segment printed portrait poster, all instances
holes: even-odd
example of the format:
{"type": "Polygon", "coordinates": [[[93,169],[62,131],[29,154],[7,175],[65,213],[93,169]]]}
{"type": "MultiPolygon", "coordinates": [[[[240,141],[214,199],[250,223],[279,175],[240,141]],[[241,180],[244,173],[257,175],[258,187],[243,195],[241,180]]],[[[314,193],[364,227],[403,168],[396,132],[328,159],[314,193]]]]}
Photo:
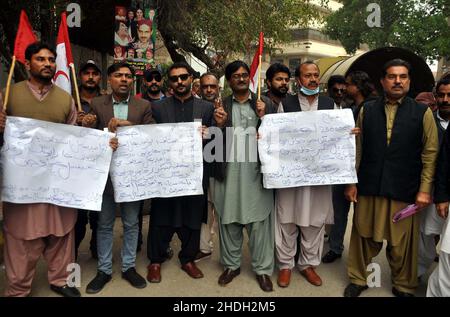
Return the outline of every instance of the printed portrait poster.
{"type": "Polygon", "coordinates": [[[156,9],[150,8],[142,8],[143,1],[138,1],[138,6],[128,8],[121,6],[115,6],[115,22],[114,61],[126,61],[133,66],[137,75],[142,75],[145,69],[150,68],[154,62],[154,58],[156,37],[156,9]]]}

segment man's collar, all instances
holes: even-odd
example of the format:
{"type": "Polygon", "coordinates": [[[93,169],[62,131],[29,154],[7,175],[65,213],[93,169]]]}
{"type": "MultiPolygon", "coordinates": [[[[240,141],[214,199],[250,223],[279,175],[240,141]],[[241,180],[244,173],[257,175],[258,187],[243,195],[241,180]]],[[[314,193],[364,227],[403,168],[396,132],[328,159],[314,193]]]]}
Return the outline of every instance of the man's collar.
{"type": "Polygon", "coordinates": [[[174,100],[175,100],[181,103],[185,103],[195,98],[194,97],[192,94],[189,97],[183,101],[179,99],[176,95],[173,95],[174,100]]]}
{"type": "Polygon", "coordinates": [[[438,117],[439,121],[443,121],[446,122],[448,121],[444,119],[440,116],[439,109],[436,111],[437,119],[438,117]]]}
{"type": "Polygon", "coordinates": [[[393,105],[397,105],[399,106],[401,105],[403,101],[406,96],[401,98],[394,102],[393,102],[389,100],[388,99],[386,95],[385,97],[385,103],[393,105]]]}
{"type": "Polygon", "coordinates": [[[49,85],[44,85],[42,91],[41,91],[38,86],[34,84],[29,80],[28,79],[27,83],[30,89],[37,92],[41,94],[43,94],[48,91],[52,88],[53,84],[51,81],[49,85]]]}
{"type": "Polygon", "coordinates": [[[236,101],[238,103],[244,103],[250,101],[248,100],[252,100],[252,94],[249,90],[249,94],[247,100],[246,100],[242,102],[237,99],[236,98],[234,94],[232,96],[232,101],[236,101]]]}
{"type": "Polygon", "coordinates": [[[130,99],[130,95],[128,95],[127,99],[122,101],[116,101],[114,97],[114,95],[110,95],[112,96],[113,105],[118,104],[124,103],[128,104],[130,99]]]}

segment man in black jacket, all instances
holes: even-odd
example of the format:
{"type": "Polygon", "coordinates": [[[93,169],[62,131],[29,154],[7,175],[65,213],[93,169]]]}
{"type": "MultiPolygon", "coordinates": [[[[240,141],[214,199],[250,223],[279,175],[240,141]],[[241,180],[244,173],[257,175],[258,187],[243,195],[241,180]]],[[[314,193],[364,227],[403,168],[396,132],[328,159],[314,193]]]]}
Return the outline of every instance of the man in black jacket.
{"type": "MultiPolygon", "coordinates": [[[[168,244],[175,232],[182,242],[181,250],[178,257],[181,263],[181,267],[191,278],[202,278],[203,274],[198,268],[194,261],[199,249],[201,223],[206,222],[207,212],[207,194],[209,172],[204,163],[203,182],[203,190],[204,194],[200,195],[175,197],[171,198],[158,198],[152,199],[152,204],[147,249],[147,255],[151,263],[148,267],[147,281],[154,283],[161,282],[161,264],[166,260],[168,244]]],[[[168,123],[191,122],[201,119],[203,132],[213,123],[214,108],[213,104],[193,96],[191,90],[193,76],[191,67],[185,63],[174,63],[168,70],[169,83],[174,92],[173,96],[167,98],[153,105],[153,115],[156,123],[168,123]]]]}

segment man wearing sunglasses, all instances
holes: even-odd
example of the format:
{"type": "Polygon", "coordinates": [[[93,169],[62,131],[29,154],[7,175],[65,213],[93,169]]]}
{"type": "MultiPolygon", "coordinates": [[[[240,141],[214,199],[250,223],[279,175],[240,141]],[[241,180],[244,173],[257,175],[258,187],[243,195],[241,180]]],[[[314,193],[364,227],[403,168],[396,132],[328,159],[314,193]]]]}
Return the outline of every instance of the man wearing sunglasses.
{"type": "Polygon", "coordinates": [[[162,93],[161,89],[163,81],[161,72],[156,68],[150,68],[144,72],[144,83],[146,88],[145,91],[141,96],[152,103],[162,100],[167,97],[162,93]]]}
{"type": "Polygon", "coordinates": [[[334,75],[329,78],[327,85],[329,97],[333,99],[335,103],[340,109],[345,108],[346,87],[346,82],[344,77],[340,75],[334,75]]]}
{"type": "MultiPolygon", "coordinates": [[[[147,255],[151,263],[148,267],[147,281],[158,284],[161,280],[161,264],[167,259],[167,249],[172,236],[176,233],[181,241],[181,250],[178,256],[183,270],[191,277],[195,279],[202,278],[203,274],[198,268],[194,262],[199,250],[201,224],[206,223],[207,211],[207,192],[209,175],[207,165],[203,163],[203,190],[205,194],[167,198],[156,198],[152,200],[151,220],[148,237],[147,250],[147,255]]],[[[205,134],[207,128],[212,124],[214,111],[214,107],[212,103],[193,97],[191,87],[193,78],[191,67],[185,63],[174,63],[168,70],[169,85],[173,90],[173,95],[153,105],[153,115],[157,123],[170,123],[193,122],[198,120],[202,122],[202,133],[205,134]]]]}

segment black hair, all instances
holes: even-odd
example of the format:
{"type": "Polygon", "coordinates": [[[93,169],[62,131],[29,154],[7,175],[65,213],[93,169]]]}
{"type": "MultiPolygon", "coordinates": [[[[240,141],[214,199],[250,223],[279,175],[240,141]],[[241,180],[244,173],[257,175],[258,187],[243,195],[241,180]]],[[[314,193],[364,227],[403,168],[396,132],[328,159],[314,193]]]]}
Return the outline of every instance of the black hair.
{"type": "Polygon", "coordinates": [[[366,72],[362,71],[353,71],[346,76],[351,79],[349,80],[356,86],[363,96],[365,98],[369,97],[373,92],[375,88],[369,76],[366,72]]]}
{"type": "Polygon", "coordinates": [[[184,68],[188,71],[189,75],[191,75],[193,74],[193,70],[190,65],[185,62],[174,62],[169,68],[167,72],[167,74],[171,74],[170,73],[173,69],[184,68]]]}
{"type": "Polygon", "coordinates": [[[228,64],[225,69],[225,76],[227,80],[230,80],[233,73],[237,71],[238,69],[242,67],[249,73],[250,73],[250,70],[248,65],[244,62],[240,60],[236,60],[228,64]]]}
{"type": "Polygon", "coordinates": [[[301,71],[301,67],[304,65],[308,65],[312,64],[316,66],[319,69],[318,65],[315,62],[311,61],[306,61],[302,63],[295,69],[295,77],[298,78],[300,77],[301,71]]]}
{"type": "Polygon", "coordinates": [[[107,75],[109,76],[113,73],[117,71],[121,68],[128,68],[133,76],[135,75],[134,69],[131,66],[131,65],[126,62],[117,62],[119,63],[114,63],[108,67],[107,71],[107,75]]]}
{"type": "Polygon", "coordinates": [[[29,61],[30,61],[33,55],[36,54],[43,49],[46,49],[50,51],[55,57],[56,59],[57,55],[56,51],[52,45],[51,47],[48,43],[42,42],[36,42],[31,44],[26,48],[25,53],[25,59],[29,61]]]}
{"type": "Polygon", "coordinates": [[[340,75],[334,75],[330,77],[328,81],[327,86],[328,91],[330,91],[332,87],[336,84],[346,84],[346,82],[344,76],[340,75]]]}
{"type": "Polygon", "coordinates": [[[437,94],[441,85],[449,85],[450,83],[450,77],[446,77],[442,78],[437,82],[435,90],[437,94]]]}
{"type": "Polygon", "coordinates": [[[411,67],[410,63],[404,60],[400,59],[393,59],[384,64],[382,72],[382,78],[384,78],[385,77],[387,73],[387,69],[388,69],[391,67],[398,66],[402,66],[407,68],[409,74],[411,71],[411,67]]]}
{"type": "Polygon", "coordinates": [[[200,76],[200,82],[204,77],[209,76],[213,76],[218,82],[218,79],[216,75],[214,73],[210,72],[207,72],[203,74],[200,76]]]}
{"type": "Polygon", "coordinates": [[[289,68],[285,65],[281,63],[274,63],[267,69],[266,74],[266,80],[271,81],[275,75],[275,74],[280,72],[288,74],[289,79],[291,76],[291,74],[289,68]]]}

